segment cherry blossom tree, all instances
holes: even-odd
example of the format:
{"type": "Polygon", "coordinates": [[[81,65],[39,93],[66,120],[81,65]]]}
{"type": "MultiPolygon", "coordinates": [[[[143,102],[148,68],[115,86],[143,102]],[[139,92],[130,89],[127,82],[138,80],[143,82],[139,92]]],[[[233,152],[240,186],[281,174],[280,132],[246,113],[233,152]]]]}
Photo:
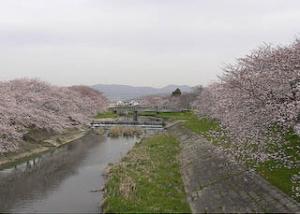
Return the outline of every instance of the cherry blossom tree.
{"type": "MultiPolygon", "coordinates": [[[[219,81],[208,86],[199,94],[194,104],[201,115],[208,116],[219,121],[223,128],[222,132],[210,132],[214,136],[226,136],[223,141],[229,140],[232,146],[230,147],[224,147],[224,151],[239,159],[246,161],[248,160],[260,162],[271,159],[279,161],[284,167],[291,168],[299,166],[296,160],[284,153],[282,149],[286,142],[282,137],[284,133],[293,128],[299,134],[300,112],[300,41],[296,40],[293,44],[283,47],[273,47],[270,45],[265,45],[260,47],[248,55],[237,60],[235,64],[231,64],[224,68],[224,72],[219,81]],[[279,148],[273,151],[268,148],[279,148]]],[[[292,180],[294,184],[293,189],[295,197],[300,197],[300,189],[295,185],[299,185],[299,180],[292,180]]],[[[299,174],[292,177],[299,178],[299,174]]]]}
{"type": "Polygon", "coordinates": [[[19,79],[6,82],[0,82],[0,153],[2,152],[13,151],[17,149],[18,143],[22,141],[22,136],[31,129],[46,129],[53,130],[57,132],[61,132],[66,128],[88,123],[90,117],[101,111],[106,107],[107,101],[105,97],[99,92],[85,86],[61,87],[57,87],[38,80],[26,79],[19,79]]]}
{"type": "Polygon", "coordinates": [[[197,86],[190,92],[185,92],[181,94],[179,95],[181,96],[174,96],[173,91],[171,95],[151,95],[142,97],[138,100],[141,106],[150,107],[154,107],[172,109],[177,110],[190,109],[194,106],[196,106],[197,105],[193,105],[196,99],[199,94],[203,89],[203,87],[201,86],[197,86]]]}
{"type": "Polygon", "coordinates": [[[230,132],[238,141],[243,142],[255,141],[261,144],[266,141],[265,137],[275,125],[285,130],[296,125],[299,121],[300,103],[300,92],[299,88],[300,78],[300,44],[297,40],[295,43],[287,47],[278,47],[274,48],[269,45],[263,46],[245,57],[237,60],[236,64],[227,66],[219,82],[207,87],[198,97],[198,108],[201,113],[206,114],[219,120],[226,127],[230,130],[230,132]]]}

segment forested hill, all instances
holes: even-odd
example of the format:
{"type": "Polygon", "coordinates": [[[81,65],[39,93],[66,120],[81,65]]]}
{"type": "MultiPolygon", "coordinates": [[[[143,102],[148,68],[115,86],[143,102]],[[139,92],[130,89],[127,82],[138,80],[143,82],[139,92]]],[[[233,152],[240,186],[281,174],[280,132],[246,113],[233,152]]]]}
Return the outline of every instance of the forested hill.
{"type": "Polygon", "coordinates": [[[108,99],[116,101],[117,100],[124,100],[131,99],[148,95],[155,95],[170,94],[177,88],[181,88],[179,89],[183,92],[191,92],[192,88],[192,87],[185,85],[169,85],[165,87],[161,88],[147,87],[140,87],[125,85],[121,85],[113,84],[109,85],[105,84],[98,84],[91,87],[95,89],[102,92],[108,99]]]}

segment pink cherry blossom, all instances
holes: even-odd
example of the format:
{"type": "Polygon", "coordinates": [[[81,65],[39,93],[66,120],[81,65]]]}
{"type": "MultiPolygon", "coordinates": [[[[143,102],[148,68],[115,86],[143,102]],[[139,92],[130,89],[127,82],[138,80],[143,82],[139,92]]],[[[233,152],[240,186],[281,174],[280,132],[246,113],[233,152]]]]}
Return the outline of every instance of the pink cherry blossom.
{"type": "Polygon", "coordinates": [[[300,101],[300,43],[297,39],[295,43],[287,47],[272,47],[268,45],[259,48],[245,57],[237,60],[236,64],[230,65],[225,68],[219,82],[213,84],[205,88],[194,103],[200,113],[208,115],[219,120],[230,132],[235,141],[240,142],[258,142],[262,145],[266,140],[267,134],[275,125],[280,127],[285,130],[289,128],[294,127],[299,123],[300,101]]]}
{"type": "Polygon", "coordinates": [[[60,132],[66,128],[88,123],[91,116],[95,115],[98,111],[102,111],[106,107],[107,101],[105,97],[99,92],[85,86],[61,87],[57,87],[38,80],[26,79],[19,79],[6,82],[0,82],[0,153],[16,150],[20,142],[22,142],[22,136],[32,128],[42,128],[49,129],[60,132]]]}

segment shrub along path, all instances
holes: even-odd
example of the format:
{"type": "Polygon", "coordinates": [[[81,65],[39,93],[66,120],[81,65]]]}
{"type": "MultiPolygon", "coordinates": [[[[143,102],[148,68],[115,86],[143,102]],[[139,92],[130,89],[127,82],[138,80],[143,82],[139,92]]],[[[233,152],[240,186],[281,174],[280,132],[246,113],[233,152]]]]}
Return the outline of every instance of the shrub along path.
{"type": "Polygon", "coordinates": [[[185,128],[182,125],[178,124],[168,128],[170,132],[176,136],[181,142],[182,151],[180,156],[184,183],[187,194],[188,200],[194,213],[213,212],[300,212],[300,207],[298,203],[259,176],[255,172],[247,170],[231,161],[221,154],[214,145],[199,135],[185,128]]]}

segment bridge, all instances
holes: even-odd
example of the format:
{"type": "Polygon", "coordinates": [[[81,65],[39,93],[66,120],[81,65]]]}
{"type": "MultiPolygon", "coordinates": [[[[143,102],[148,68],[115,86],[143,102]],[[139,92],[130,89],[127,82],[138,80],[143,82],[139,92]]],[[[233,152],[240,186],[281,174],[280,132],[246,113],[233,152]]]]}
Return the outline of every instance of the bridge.
{"type": "Polygon", "coordinates": [[[167,112],[180,112],[184,111],[184,110],[176,108],[164,107],[152,107],[134,106],[118,106],[114,107],[109,108],[109,110],[118,114],[126,114],[130,112],[156,112],[160,113],[167,112]]]}
{"type": "Polygon", "coordinates": [[[127,115],[130,113],[134,114],[133,115],[133,120],[122,120],[124,121],[116,120],[102,120],[94,121],[90,124],[91,128],[95,128],[99,127],[108,128],[119,126],[134,127],[138,127],[148,129],[164,129],[164,124],[163,120],[159,119],[155,121],[156,120],[144,121],[139,121],[138,118],[138,112],[155,112],[159,113],[166,112],[181,112],[185,110],[181,110],[174,108],[157,107],[153,107],[131,106],[127,105],[125,106],[118,106],[109,108],[109,111],[116,113],[120,115],[127,115]]]}
{"type": "Polygon", "coordinates": [[[91,128],[96,128],[100,127],[105,128],[109,128],[118,126],[135,127],[143,128],[148,129],[154,129],[163,130],[164,128],[164,123],[161,121],[141,122],[135,121],[93,121],[91,124],[91,128]]]}

